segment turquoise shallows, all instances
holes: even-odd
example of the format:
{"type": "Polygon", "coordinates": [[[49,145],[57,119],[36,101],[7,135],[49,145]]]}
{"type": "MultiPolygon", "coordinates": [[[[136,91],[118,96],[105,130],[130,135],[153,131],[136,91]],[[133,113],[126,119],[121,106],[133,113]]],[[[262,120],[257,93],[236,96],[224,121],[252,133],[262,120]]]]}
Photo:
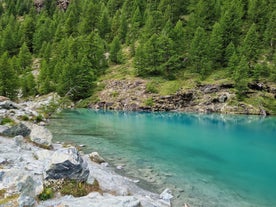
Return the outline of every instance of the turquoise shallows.
{"type": "Polygon", "coordinates": [[[125,166],[121,173],[141,180],[140,185],[149,189],[160,192],[166,187],[171,187],[175,196],[173,203],[177,207],[187,203],[191,206],[220,206],[239,206],[243,207],[250,206],[276,206],[276,117],[263,118],[256,116],[208,115],[173,113],[145,113],[102,111],[96,111],[85,109],[64,111],[52,120],[49,127],[53,133],[55,141],[72,142],[76,144],[85,144],[85,152],[97,151],[112,164],[125,166]]]}

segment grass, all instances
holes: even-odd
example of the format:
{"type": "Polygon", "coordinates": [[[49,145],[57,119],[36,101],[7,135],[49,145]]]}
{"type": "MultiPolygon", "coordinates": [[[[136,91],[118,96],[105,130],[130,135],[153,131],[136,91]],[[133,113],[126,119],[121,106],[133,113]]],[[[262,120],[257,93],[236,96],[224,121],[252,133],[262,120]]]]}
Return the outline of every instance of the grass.
{"type": "Polygon", "coordinates": [[[6,190],[5,189],[1,189],[0,192],[0,206],[4,205],[12,201],[16,201],[16,199],[20,196],[17,194],[15,194],[5,197],[6,190]]]}
{"type": "Polygon", "coordinates": [[[15,124],[14,120],[12,120],[12,119],[8,117],[4,117],[1,121],[0,125],[1,123],[1,125],[10,124],[12,125],[15,124]]]}
{"type": "Polygon", "coordinates": [[[266,110],[269,114],[276,115],[276,100],[273,96],[260,92],[256,95],[255,93],[254,96],[248,97],[243,100],[244,102],[250,104],[255,107],[257,108],[262,107],[266,110]]]}
{"type": "Polygon", "coordinates": [[[146,106],[153,106],[154,104],[154,102],[152,98],[149,98],[145,100],[144,103],[146,106]]]}
{"type": "Polygon", "coordinates": [[[38,194],[38,199],[41,200],[46,200],[50,199],[54,197],[55,193],[61,193],[61,195],[71,195],[75,197],[80,197],[88,195],[91,192],[98,192],[102,194],[103,193],[101,189],[97,180],[95,179],[93,184],[89,184],[85,182],[75,181],[77,180],[72,180],[66,179],[68,180],[64,180],[59,188],[55,191],[53,186],[44,187],[44,188],[43,192],[39,195],[38,194]]]}
{"type": "Polygon", "coordinates": [[[62,195],[72,195],[75,197],[79,197],[88,195],[91,192],[98,192],[102,193],[102,190],[100,189],[98,181],[97,182],[96,178],[93,184],[89,184],[85,182],[79,182],[75,180],[65,180],[65,181],[60,191],[62,195]]]}

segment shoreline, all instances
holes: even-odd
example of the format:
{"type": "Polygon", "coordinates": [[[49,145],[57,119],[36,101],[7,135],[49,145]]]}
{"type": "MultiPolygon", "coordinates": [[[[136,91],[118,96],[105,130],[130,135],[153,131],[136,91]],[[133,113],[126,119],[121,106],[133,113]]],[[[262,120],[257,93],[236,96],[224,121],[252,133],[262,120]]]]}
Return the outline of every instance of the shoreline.
{"type": "Polygon", "coordinates": [[[8,124],[0,125],[0,142],[1,148],[0,171],[0,180],[2,181],[0,185],[0,206],[16,205],[20,206],[39,206],[43,207],[54,206],[63,206],[67,205],[76,207],[86,205],[93,206],[97,206],[96,203],[102,203],[107,206],[122,207],[127,203],[132,207],[147,206],[169,207],[172,203],[170,201],[172,197],[170,189],[165,189],[160,195],[143,189],[137,186],[136,181],[127,177],[120,175],[104,164],[98,164],[92,161],[90,156],[86,154],[82,155],[75,147],[52,143],[52,133],[44,127],[46,123],[42,122],[35,124],[32,122],[33,118],[39,116],[38,112],[30,107],[26,107],[26,103],[17,104],[8,100],[0,101],[1,108],[1,124],[3,119],[11,121],[11,124],[8,124]],[[92,186],[96,180],[102,193],[92,192],[85,196],[80,197],[64,196],[60,195],[59,191],[55,192],[55,196],[46,201],[42,201],[37,198],[47,190],[45,182],[53,177],[56,183],[61,179],[75,180],[78,182],[86,182],[92,186]],[[27,117],[31,118],[23,121],[21,117],[27,117]],[[71,163],[68,170],[68,162],[71,163]],[[66,171],[61,169],[67,169],[66,171]]]}

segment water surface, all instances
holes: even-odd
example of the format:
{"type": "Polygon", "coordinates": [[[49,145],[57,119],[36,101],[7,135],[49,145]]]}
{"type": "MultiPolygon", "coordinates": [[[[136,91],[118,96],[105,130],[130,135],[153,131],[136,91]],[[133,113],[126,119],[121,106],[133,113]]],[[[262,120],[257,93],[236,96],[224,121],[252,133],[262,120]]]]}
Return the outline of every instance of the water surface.
{"type": "Polygon", "coordinates": [[[95,111],[84,109],[64,111],[51,121],[49,128],[53,132],[55,141],[63,141],[86,145],[85,152],[97,151],[113,165],[125,165],[121,173],[140,179],[140,185],[160,193],[165,187],[170,187],[175,195],[174,206],[181,206],[185,203],[195,206],[272,206],[276,206],[276,117],[263,118],[256,116],[202,115],[175,113],[146,113],[99,111],[95,111]]]}

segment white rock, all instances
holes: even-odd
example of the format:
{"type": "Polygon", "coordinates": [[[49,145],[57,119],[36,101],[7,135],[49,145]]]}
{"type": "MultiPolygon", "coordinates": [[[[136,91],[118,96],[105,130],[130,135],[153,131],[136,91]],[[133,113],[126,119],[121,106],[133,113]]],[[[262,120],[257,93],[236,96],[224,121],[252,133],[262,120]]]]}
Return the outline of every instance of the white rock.
{"type": "Polygon", "coordinates": [[[53,137],[51,132],[46,128],[42,126],[39,126],[35,124],[28,124],[27,126],[31,129],[30,140],[34,142],[41,145],[49,147],[52,143],[52,139],[53,137]]]}
{"type": "Polygon", "coordinates": [[[171,202],[170,201],[173,197],[172,193],[170,189],[166,188],[160,195],[160,199],[161,199],[167,202],[171,202]]]}

